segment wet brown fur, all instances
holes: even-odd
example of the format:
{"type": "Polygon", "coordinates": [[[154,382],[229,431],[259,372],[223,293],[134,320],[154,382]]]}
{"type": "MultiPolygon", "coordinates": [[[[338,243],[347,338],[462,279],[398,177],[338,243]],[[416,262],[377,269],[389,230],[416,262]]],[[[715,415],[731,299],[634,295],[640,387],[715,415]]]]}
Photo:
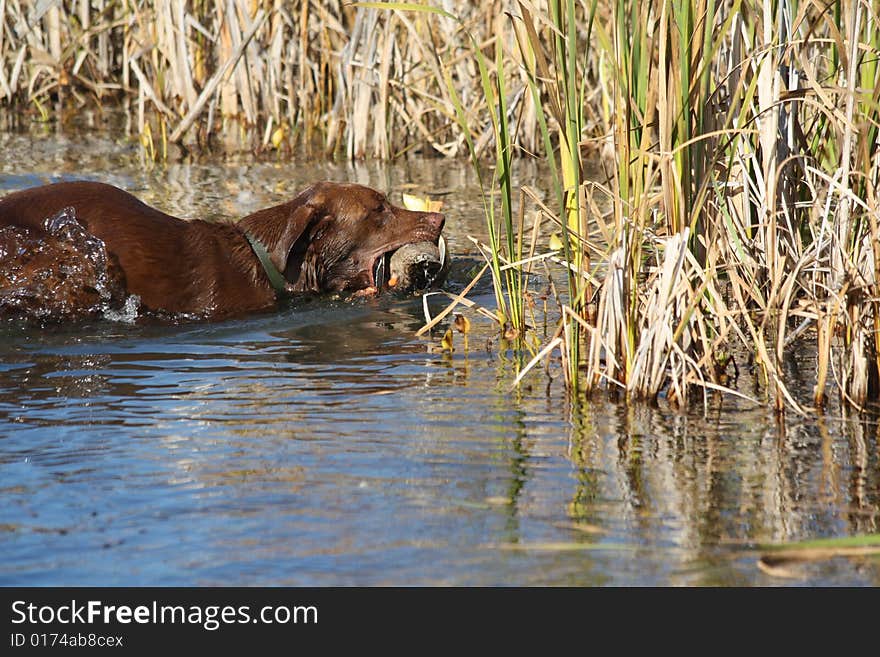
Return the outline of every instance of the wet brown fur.
{"type": "Polygon", "coordinates": [[[105,243],[109,259],[121,267],[126,293],[138,295],[146,309],[176,314],[185,313],[213,319],[276,308],[277,295],[243,231],[247,231],[264,243],[275,267],[285,275],[291,293],[365,290],[374,285],[372,268],[377,258],[407,243],[438,240],[443,224],[443,216],[437,213],[415,212],[392,206],[381,192],[360,185],[325,182],[314,184],[291,201],[255,212],[236,223],[178,219],[149,206],[115,186],[92,182],[65,182],[19,191],[0,199],[0,229],[11,226],[26,229],[38,236],[45,231],[43,221],[67,207],[73,207],[78,221],[92,234],[105,243]]]}

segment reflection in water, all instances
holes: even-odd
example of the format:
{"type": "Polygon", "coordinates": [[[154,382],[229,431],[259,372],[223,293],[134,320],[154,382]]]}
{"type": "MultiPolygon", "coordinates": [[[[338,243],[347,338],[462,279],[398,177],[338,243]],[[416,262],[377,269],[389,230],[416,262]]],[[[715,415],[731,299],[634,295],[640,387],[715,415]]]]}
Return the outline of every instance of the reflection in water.
{"type": "MultiPolygon", "coordinates": [[[[779,580],[756,568],[758,544],[880,531],[880,446],[876,417],[843,417],[839,409],[806,421],[790,415],[783,425],[773,414],[737,399],[711,398],[706,416],[612,402],[601,396],[571,404],[563,394],[557,365],[532,372],[520,390],[509,389],[518,367],[488,324],[474,317],[467,353],[459,342],[452,354],[433,351],[440,337],[413,337],[423,320],[421,299],[386,296],[353,304],[326,299],[296,302],[278,313],[216,324],[143,325],[103,322],[41,328],[2,323],[0,336],[0,584],[247,584],[251,585],[448,584],[880,584],[877,559],[832,560],[802,567],[796,580],[779,580]]],[[[0,191],[76,173],[126,186],[150,203],[182,216],[234,217],[289,196],[316,178],[348,179],[397,192],[414,182],[422,193],[445,194],[450,249],[460,260],[477,262],[466,234],[482,235],[481,205],[468,169],[415,161],[396,167],[323,163],[294,166],[269,162],[181,163],[145,174],[112,146],[104,157],[66,149],[56,161],[43,144],[18,153],[16,172],[0,168],[0,191]]],[[[475,299],[489,306],[493,294],[483,287],[475,299]]],[[[452,286],[463,284],[462,269],[452,273],[452,286]]]]}
{"type": "MultiPolygon", "coordinates": [[[[613,416],[605,441],[597,442],[594,414],[586,411],[571,452],[578,479],[569,508],[573,520],[599,526],[613,534],[664,537],[668,544],[685,551],[671,550],[683,572],[699,563],[713,564],[712,569],[685,578],[684,583],[715,584],[730,582],[713,570],[730,559],[729,549],[816,537],[877,533],[880,480],[878,476],[877,423],[863,418],[777,423],[773,415],[741,408],[711,421],[692,416],[671,416],[647,407],[620,408],[613,416]],[[840,478],[841,470],[851,470],[849,478],[840,478]],[[612,514],[606,501],[617,500],[612,514]],[[860,447],[873,445],[873,455],[860,447]]],[[[877,585],[876,562],[868,582],[877,585]]],[[[647,552],[658,548],[654,540],[647,552]]]]}

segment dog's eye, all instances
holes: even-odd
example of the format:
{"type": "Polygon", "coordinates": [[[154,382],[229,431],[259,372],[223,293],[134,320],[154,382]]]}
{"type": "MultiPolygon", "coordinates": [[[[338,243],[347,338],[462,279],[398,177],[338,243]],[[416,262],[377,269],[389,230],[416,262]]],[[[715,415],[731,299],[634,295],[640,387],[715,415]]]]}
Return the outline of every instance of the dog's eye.
{"type": "Polygon", "coordinates": [[[388,203],[383,200],[377,206],[372,213],[380,223],[384,224],[386,222],[390,219],[392,214],[391,209],[388,203]]]}

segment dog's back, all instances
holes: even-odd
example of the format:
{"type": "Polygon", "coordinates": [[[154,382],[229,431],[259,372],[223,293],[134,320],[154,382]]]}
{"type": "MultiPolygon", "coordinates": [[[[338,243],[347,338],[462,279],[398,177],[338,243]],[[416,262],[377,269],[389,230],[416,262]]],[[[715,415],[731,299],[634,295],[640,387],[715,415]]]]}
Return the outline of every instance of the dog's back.
{"type": "Polygon", "coordinates": [[[270,291],[254,290],[251,276],[243,275],[241,263],[232,262],[243,252],[249,254],[249,248],[240,233],[233,226],[199,221],[184,221],[148,206],[129,193],[110,185],[93,182],[64,182],[15,192],[0,199],[0,228],[26,229],[32,233],[28,240],[39,236],[47,242],[56,240],[46,228],[46,221],[71,207],[77,222],[92,236],[103,242],[109,259],[121,267],[125,287],[129,293],[138,295],[146,308],[171,313],[223,316],[270,307],[275,299],[270,291]],[[222,298],[224,306],[217,311],[217,298],[222,298]]]}

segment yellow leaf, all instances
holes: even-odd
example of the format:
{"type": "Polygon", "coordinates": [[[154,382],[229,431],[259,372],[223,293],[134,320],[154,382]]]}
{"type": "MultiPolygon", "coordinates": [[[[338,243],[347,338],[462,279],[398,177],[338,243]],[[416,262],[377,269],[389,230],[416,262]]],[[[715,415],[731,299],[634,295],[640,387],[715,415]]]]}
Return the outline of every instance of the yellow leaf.
{"type": "Polygon", "coordinates": [[[455,329],[456,329],[463,334],[464,350],[466,354],[468,351],[468,334],[470,331],[470,320],[461,313],[455,313],[453,325],[455,329]]]}
{"type": "Polygon", "coordinates": [[[405,193],[403,193],[403,204],[405,208],[412,211],[439,212],[443,205],[443,201],[437,200],[432,200],[428,197],[419,197],[405,193]]]}
{"type": "Polygon", "coordinates": [[[448,328],[441,341],[441,345],[444,350],[450,351],[450,352],[454,350],[453,345],[453,330],[448,328]]]}
{"type": "Polygon", "coordinates": [[[277,149],[279,148],[283,141],[285,136],[285,131],[283,125],[274,131],[271,137],[271,141],[274,148],[277,149]]]}

